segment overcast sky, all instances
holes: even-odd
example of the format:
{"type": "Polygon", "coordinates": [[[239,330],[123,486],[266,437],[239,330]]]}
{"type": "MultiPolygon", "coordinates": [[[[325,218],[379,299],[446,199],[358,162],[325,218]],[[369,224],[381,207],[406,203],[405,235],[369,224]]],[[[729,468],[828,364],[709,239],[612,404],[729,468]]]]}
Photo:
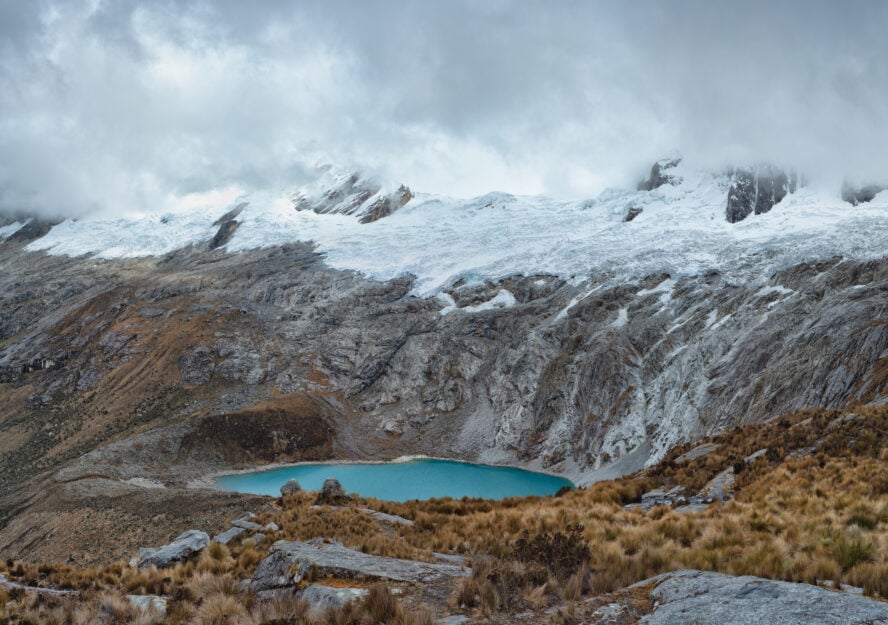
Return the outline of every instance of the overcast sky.
{"type": "Polygon", "coordinates": [[[888,2],[855,2],[633,2],[472,0],[247,2],[0,0],[0,209],[76,212],[96,208],[119,211],[159,206],[172,197],[237,185],[246,189],[301,185],[317,161],[356,167],[421,190],[467,197],[493,190],[572,197],[591,196],[606,186],[633,184],[657,157],[676,149],[694,164],[709,167],[766,160],[801,166],[813,177],[887,177],[888,159],[888,2]]]}

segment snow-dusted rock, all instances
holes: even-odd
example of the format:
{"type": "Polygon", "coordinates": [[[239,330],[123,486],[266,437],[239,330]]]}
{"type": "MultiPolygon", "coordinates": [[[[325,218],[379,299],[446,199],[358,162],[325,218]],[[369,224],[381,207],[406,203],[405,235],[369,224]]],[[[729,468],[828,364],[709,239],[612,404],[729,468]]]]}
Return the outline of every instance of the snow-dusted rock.
{"type": "Polygon", "coordinates": [[[302,491],[302,487],[298,480],[294,479],[290,479],[280,487],[280,492],[282,496],[290,495],[298,493],[302,491]]]}
{"type": "Polygon", "coordinates": [[[759,215],[768,212],[788,194],[795,192],[800,185],[799,175],[794,172],[786,172],[773,166],[765,165],[760,167],[736,169],[731,174],[732,182],[728,192],[726,208],[726,218],[729,223],[735,223],[743,220],[753,213],[759,215]]]}

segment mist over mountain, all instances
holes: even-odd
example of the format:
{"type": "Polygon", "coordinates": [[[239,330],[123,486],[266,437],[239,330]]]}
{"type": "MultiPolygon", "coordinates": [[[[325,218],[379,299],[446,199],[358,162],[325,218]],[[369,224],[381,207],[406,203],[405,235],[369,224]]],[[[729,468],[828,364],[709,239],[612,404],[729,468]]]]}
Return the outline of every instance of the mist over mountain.
{"type": "Polygon", "coordinates": [[[470,198],[493,190],[569,198],[591,197],[609,186],[632,187],[656,159],[676,148],[693,165],[709,170],[767,162],[803,170],[810,181],[838,192],[846,176],[864,183],[884,180],[888,171],[888,42],[882,33],[888,10],[882,3],[701,3],[461,2],[436,3],[262,2],[90,2],[3,2],[0,13],[0,211],[69,215],[97,211],[114,214],[178,206],[188,194],[299,186],[312,179],[317,162],[328,162],[410,184],[414,190],[470,198]]]}

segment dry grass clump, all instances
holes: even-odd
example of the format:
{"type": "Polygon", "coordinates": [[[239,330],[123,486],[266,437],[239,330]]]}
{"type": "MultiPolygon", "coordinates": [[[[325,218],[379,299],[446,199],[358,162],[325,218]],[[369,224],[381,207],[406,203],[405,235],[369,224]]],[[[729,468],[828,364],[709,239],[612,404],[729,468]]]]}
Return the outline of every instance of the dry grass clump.
{"type": "Polygon", "coordinates": [[[0,621],[5,625],[154,625],[162,622],[164,616],[153,610],[144,610],[131,604],[125,597],[111,592],[94,593],[86,593],[70,596],[55,596],[47,594],[14,590],[5,592],[6,600],[0,604],[0,621]]]}

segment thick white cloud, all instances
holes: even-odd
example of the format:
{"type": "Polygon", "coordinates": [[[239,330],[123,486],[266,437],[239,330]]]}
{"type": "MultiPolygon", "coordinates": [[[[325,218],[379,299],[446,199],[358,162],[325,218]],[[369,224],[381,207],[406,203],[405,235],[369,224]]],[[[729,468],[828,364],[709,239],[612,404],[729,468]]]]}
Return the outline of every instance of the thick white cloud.
{"type": "Polygon", "coordinates": [[[361,168],[426,191],[468,196],[492,190],[572,196],[589,195],[610,184],[631,184],[654,158],[674,148],[704,167],[767,159],[801,166],[813,176],[888,178],[888,39],[884,35],[888,5],[881,3],[794,2],[482,2],[221,2],[73,1],[0,2],[0,209],[64,212],[98,209],[119,211],[161,206],[184,194],[232,187],[253,188],[302,184],[318,159],[361,168]]]}

